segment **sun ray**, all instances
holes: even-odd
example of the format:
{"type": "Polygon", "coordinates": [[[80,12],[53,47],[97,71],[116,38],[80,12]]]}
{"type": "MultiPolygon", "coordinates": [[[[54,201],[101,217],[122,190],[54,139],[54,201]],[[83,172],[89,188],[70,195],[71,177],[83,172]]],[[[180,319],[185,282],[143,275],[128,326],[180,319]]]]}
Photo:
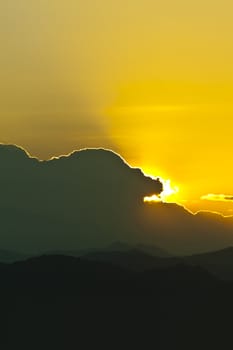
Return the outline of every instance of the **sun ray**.
{"type": "Polygon", "coordinates": [[[144,202],[150,202],[148,203],[155,202],[174,202],[176,196],[179,191],[179,187],[177,186],[171,185],[171,180],[169,179],[161,179],[160,177],[160,179],[163,184],[163,190],[160,195],[145,196],[144,198],[144,202]]]}

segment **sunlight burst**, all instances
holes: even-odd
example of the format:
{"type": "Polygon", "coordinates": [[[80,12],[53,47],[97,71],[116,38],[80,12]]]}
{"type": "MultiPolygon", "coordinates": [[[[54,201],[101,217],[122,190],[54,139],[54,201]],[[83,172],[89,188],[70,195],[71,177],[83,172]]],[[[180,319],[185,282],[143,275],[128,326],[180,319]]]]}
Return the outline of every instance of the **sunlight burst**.
{"type": "Polygon", "coordinates": [[[144,202],[173,202],[175,199],[175,195],[179,192],[179,188],[176,186],[171,186],[171,180],[167,179],[169,180],[160,179],[163,184],[163,191],[159,195],[145,196],[144,198],[144,202]]]}

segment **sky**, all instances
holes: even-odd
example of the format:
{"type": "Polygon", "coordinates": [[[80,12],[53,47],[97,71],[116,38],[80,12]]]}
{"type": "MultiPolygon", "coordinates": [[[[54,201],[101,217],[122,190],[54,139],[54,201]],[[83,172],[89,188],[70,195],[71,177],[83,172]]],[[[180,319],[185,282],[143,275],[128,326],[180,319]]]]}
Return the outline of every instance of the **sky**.
{"type": "Polygon", "coordinates": [[[55,155],[65,154],[84,147],[106,147],[120,153],[130,165],[141,167],[145,173],[171,180],[171,186],[179,187],[179,192],[172,198],[194,211],[201,209],[220,211],[226,215],[233,214],[233,171],[232,154],[233,104],[232,100],[233,84],[233,23],[232,19],[233,5],[231,1],[189,0],[166,1],[138,0],[81,0],[42,0],[38,1],[24,0],[2,0],[0,6],[0,142],[18,144],[40,159],[47,159],[55,155]]]}

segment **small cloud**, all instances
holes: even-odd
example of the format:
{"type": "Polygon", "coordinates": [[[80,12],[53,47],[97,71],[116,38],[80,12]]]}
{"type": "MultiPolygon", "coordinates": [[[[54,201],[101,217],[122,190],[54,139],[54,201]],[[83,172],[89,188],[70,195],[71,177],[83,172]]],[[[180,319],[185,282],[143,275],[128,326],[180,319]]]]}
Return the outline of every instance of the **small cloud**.
{"type": "Polygon", "coordinates": [[[231,202],[233,202],[233,195],[217,194],[206,194],[208,195],[203,195],[201,198],[201,200],[218,201],[231,202]]]}

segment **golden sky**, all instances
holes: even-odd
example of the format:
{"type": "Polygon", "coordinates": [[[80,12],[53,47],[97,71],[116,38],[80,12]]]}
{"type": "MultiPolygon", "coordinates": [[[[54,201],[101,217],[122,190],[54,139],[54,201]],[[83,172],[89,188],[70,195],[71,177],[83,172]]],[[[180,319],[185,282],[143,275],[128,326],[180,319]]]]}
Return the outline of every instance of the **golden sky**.
{"type": "Polygon", "coordinates": [[[216,1],[204,0],[169,0],[165,1],[143,0],[81,0],[39,0],[9,0],[0,2],[0,142],[19,144],[38,157],[44,159],[84,147],[108,147],[118,152],[132,165],[141,167],[147,174],[163,176],[181,189],[175,198],[193,210],[202,209],[218,210],[228,214],[233,214],[232,187],[233,169],[232,157],[233,143],[232,131],[233,127],[233,3],[229,0],[216,1]],[[229,195],[224,197],[205,196],[210,194],[229,195]]]}

